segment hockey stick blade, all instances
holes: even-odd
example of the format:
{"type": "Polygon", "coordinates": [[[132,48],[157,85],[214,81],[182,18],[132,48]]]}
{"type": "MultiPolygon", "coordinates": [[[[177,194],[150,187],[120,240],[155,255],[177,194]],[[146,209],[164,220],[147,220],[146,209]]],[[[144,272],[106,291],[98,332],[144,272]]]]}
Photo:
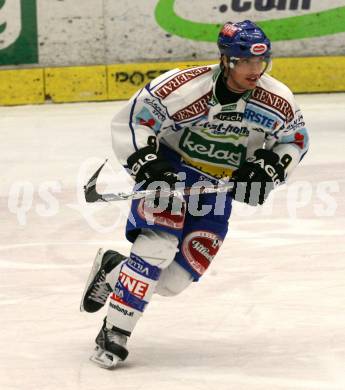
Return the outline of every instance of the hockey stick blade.
{"type": "Polygon", "coordinates": [[[234,183],[232,182],[226,182],[216,185],[204,186],[194,186],[192,187],[173,190],[155,189],[157,190],[142,190],[126,193],[122,192],[116,193],[101,194],[97,192],[96,187],[98,177],[107,160],[106,160],[90,179],[84,187],[85,199],[87,203],[102,202],[110,202],[122,200],[139,199],[146,197],[151,198],[160,196],[165,197],[169,197],[177,194],[182,195],[197,195],[209,193],[220,193],[229,192],[233,189],[234,183]]]}
{"type": "Polygon", "coordinates": [[[107,158],[105,161],[92,176],[84,187],[84,191],[85,197],[86,202],[90,203],[102,201],[107,201],[103,199],[102,195],[97,192],[96,187],[98,177],[100,173],[107,161],[107,158]]]}

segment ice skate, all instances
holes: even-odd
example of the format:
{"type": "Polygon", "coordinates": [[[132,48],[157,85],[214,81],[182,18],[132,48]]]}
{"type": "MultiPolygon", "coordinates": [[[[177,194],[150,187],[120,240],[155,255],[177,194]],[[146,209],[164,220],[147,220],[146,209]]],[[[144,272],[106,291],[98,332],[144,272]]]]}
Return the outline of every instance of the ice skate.
{"type": "Polygon", "coordinates": [[[112,289],[110,285],[106,283],[106,274],[116,267],[119,263],[125,259],[126,257],[115,251],[109,250],[105,252],[101,247],[97,253],[82,296],[80,307],[80,311],[85,311],[91,313],[95,312],[102,308],[106,302],[109,295],[112,291],[112,289]]]}
{"type": "Polygon", "coordinates": [[[110,369],[115,368],[119,361],[123,361],[127,358],[128,354],[128,350],[126,349],[127,337],[123,334],[115,330],[113,327],[109,328],[106,325],[106,320],[104,323],[96,339],[96,347],[94,352],[89,359],[103,368],[110,369]]]}

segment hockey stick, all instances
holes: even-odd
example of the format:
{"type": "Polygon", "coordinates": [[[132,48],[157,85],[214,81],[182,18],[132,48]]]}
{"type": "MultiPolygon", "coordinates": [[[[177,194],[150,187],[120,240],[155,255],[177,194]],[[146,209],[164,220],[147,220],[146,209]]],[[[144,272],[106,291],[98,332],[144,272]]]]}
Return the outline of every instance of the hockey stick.
{"type": "Polygon", "coordinates": [[[108,202],[132,199],[140,199],[144,197],[148,197],[153,198],[157,196],[169,197],[177,193],[185,195],[194,195],[210,193],[220,193],[229,192],[233,189],[234,183],[232,182],[225,182],[221,184],[215,185],[210,184],[210,186],[196,186],[172,190],[163,190],[159,189],[155,190],[142,190],[125,193],[125,192],[101,194],[97,192],[96,187],[98,177],[107,160],[105,161],[92,176],[84,187],[85,199],[87,203],[100,202],[108,202]]]}

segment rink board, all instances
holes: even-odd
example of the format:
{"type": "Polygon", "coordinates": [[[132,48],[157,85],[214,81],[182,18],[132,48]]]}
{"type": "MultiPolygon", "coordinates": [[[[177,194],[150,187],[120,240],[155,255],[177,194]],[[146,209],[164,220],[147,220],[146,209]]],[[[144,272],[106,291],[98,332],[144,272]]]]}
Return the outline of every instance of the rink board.
{"type": "Polygon", "coordinates": [[[79,67],[47,68],[45,70],[45,86],[46,96],[56,103],[71,102],[98,101],[108,100],[107,95],[106,66],[81,66],[79,67]]]}
{"type": "Polygon", "coordinates": [[[245,0],[241,1],[195,0],[85,0],[80,2],[71,0],[60,1],[36,0],[0,0],[0,67],[4,66],[13,68],[27,66],[41,67],[90,66],[105,64],[172,61],[208,60],[216,55],[216,41],[222,23],[228,21],[252,20],[257,22],[271,40],[273,53],[277,58],[284,57],[334,56],[345,55],[345,7],[344,0],[313,1],[309,0],[245,0]]]}
{"type": "MultiPolygon", "coordinates": [[[[69,102],[124,100],[129,98],[140,88],[164,72],[177,67],[183,68],[205,64],[216,63],[216,61],[190,61],[180,62],[143,63],[90,66],[60,67],[11,70],[0,70],[0,105],[40,104],[49,101],[58,103],[69,102]]],[[[340,56],[330,57],[280,58],[274,59],[272,75],[288,85],[293,92],[300,93],[345,92],[345,56],[340,56]]]]}
{"type": "Polygon", "coordinates": [[[44,103],[45,99],[44,92],[44,69],[20,69],[14,70],[4,70],[0,71],[0,105],[16,105],[33,104],[44,103]]]}

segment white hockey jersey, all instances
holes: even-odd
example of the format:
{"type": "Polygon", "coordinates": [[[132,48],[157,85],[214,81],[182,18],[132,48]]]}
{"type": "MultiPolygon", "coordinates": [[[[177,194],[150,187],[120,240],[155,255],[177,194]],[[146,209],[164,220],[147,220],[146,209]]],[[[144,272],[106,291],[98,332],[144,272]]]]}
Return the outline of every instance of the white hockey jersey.
{"type": "Polygon", "coordinates": [[[309,138],[302,114],[289,88],[269,75],[264,74],[253,91],[248,91],[235,103],[222,105],[218,102],[215,90],[216,81],[221,74],[219,65],[209,65],[182,70],[175,69],[163,74],[138,91],[116,115],[112,122],[112,136],[114,152],[121,163],[126,167],[127,158],[138,149],[147,146],[147,140],[149,136],[155,135],[161,144],[168,146],[180,155],[184,163],[213,178],[229,177],[248,157],[252,156],[255,150],[263,147],[274,151],[279,155],[287,173],[291,173],[308,149],[309,138]]]}

